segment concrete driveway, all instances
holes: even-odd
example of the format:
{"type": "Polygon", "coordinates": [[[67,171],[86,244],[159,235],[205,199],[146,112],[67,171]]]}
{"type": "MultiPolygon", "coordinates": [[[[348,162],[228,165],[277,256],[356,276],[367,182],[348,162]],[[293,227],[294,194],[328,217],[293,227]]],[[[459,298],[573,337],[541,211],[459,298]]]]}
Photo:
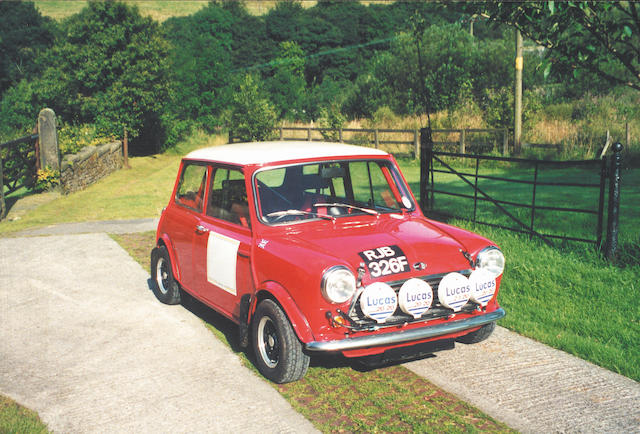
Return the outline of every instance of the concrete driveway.
{"type": "MultiPolygon", "coordinates": [[[[26,231],[21,238],[0,239],[0,392],[36,411],[51,430],[65,432],[312,432],[312,424],[295,412],[268,383],[240,364],[238,357],[207,330],[200,319],[182,306],[166,306],[158,303],[149,288],[148,273],[104,233],[82,234],[86,232],[123,233],[155,229],[157,220],[74,223],[26,231]]],[[[404,366],[517,430],[527,433],[572,432],[640,432],[640,383],[499,327],[489,340],[476,345],[457,345],[455,350],[438,353],[433,357],[408,363],[404,366]]]]}
{"type": "Polygon", "coordinates": [[[243,366],[238,357],[207,330],[201,320],[181,306],[165,306],[158,302],[149,289],[148,271],[143,269],[105,233],[12,238],[0,238],[0,392],[36,411],[51,430],[58,432],[310,432],[315,431],[311,423],[294,411],[271,385],[243,366]]]}

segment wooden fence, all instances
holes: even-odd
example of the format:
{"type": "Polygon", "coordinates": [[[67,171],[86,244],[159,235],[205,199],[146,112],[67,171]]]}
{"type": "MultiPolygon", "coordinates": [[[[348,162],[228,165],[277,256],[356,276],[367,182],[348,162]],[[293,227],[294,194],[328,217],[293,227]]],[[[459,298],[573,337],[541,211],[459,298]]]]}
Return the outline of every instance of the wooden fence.
{"type": "MultiPolygon", "coordinates": [[[[280,140],[294,140],[317,141],[327,140],[375,147],[396,154],[410,155],[414,158],[420,158],[420,129],[366,129],[344,128],[338,129],[307,127],[279,127],[277,131],[280,140]]],[[[509,140],[513,131],[509,129],[433,129],[434,145],[439,147],[465,153],[473,150],[481,145],[499,148],[504,156],[509,153],[509,140]]],[[[230,143],[234,142],[230,134],[230,143]]]]}

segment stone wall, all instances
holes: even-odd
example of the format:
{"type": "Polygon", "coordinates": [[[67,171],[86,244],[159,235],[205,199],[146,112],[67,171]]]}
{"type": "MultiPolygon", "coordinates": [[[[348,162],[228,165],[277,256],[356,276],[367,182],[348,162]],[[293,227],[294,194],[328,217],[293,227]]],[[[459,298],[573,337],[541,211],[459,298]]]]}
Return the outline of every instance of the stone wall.
{"type": "Polygon", "coordinates": [[[123,167],[122,146],[122,142],[117,141],[97,146],[89,146],[84,148],[78,153],[74,155],[67,155],[62,159],[60,183],[62,192],[66,194],[82,190],[102,178],[123,167]]]}

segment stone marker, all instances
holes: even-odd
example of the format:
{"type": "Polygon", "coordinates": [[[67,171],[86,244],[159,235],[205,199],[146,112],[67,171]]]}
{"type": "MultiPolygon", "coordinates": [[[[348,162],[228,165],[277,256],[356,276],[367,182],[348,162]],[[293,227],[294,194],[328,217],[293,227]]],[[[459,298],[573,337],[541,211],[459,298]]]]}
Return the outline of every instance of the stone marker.
{"type": "Polygon", "coordinates": [[[54,170],[60,171],[60,165],[59,150],[57,136],[55,112],[52,109],[46,108],[41,110],[38,117],[38,131],[40,146],[40,166],[43,170],[48,167],[54,170]]]}

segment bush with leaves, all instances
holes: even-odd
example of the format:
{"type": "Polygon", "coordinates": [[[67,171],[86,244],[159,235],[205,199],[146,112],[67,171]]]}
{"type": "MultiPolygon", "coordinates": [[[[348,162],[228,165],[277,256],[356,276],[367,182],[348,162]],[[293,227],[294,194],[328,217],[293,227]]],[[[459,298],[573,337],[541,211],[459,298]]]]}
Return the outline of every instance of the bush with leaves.
{"type": "Polygon", "coordinates": [[[169,111],[176,122],[192,121],[199,127],[211,132],[220,125],[220,116],[231,100],[230,76],[232,53],[232,35],[231,30],[234,24],[233,15],[216,3],[209,3],[207,6],[190,16],[170,18],[163,25],[164,36],[172,43],[169,58],[171,63],[170,74],[172,84],[169,111]]]}
{"type": "Polygon", "coordinates": [[[79,124],[94,123],[100,131],[106,134],[121,137],[126,126],[131,141],[130,148],[133,153],[158,149],[163,136],[163,126],[160,120],[168,98],[167,61],[168,43],[161,37],[157,23],[147,17],[142,17],[136,7],[116,2],[90,2],[83,10],[62,22],[61,27],[62,36],[50,54],[51,67],[44,74],[41,80],[43,94],[47,96],[46,102],[59,116],[79,124]]]}
{"type": "Polygon", "coordinates": [[[241,78],[237,86],[231,105],[231,109],[229,123],[229,128],[232,133],[234,138],[244,141],[259,141],[272,139],[276,128],[277,116],[274,107],[270,102],[268,96],[264,90],[264,84],[258,76],[247,74],[241,78]]]}
{"type": "Polygon", "coordinates": [[[38,61],[39,55],[53,44],[54,23],[49,19],[42,16],[32,2],[0,2],[0,95],[23,79],[29,79],[35,76],[43,67],[38,61]]]}

